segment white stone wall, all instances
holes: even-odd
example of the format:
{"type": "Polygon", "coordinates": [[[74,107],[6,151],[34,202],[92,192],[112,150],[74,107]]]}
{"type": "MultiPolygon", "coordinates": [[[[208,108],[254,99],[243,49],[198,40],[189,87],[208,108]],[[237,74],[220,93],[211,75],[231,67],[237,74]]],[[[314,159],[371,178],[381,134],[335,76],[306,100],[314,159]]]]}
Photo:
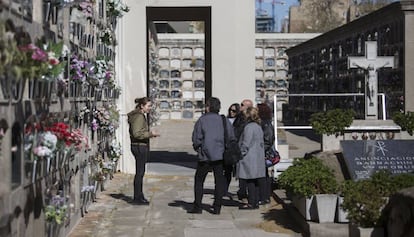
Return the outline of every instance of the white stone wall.
{"type": "Polygon", "coordinates": [[[221,99],[222,103],[222,113],[225,113],[230,104],[240,101],[245,98],[254,100],[255,96],[254,72],[255,58],[255,8],[254,1],[248,0],[200,0],[196,2],[192,0],[173,0],[144,1],[128,0],[124,2],[130,7],[130,11],[122,18],[118,27],[118,41],[117,74],[120,79],[120,86],[123,88],[119,103],[121,116],[119,136],[123,147],[123,158],[120,163],[120,169],[125,173],[135,173],[134,159],[130,151],[130,144],[126,119],[126,113],[134,108],[134,98],[146,96],[146,69],[147,65],[146,50],[146,7],[186,7],[190,6],[211,7],[212,63],[212,95],[221,99]]]}

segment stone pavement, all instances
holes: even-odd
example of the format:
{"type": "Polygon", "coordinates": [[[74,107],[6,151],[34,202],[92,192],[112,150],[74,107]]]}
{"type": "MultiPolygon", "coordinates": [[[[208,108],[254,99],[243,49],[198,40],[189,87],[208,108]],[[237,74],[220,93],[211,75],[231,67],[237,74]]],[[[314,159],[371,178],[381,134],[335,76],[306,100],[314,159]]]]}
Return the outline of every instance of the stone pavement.
{"type": "MultiPolygon", "coordinates": [[[[151,237],[156,236],[189,237],[226,236],[239,237],[259,237],[274,236],[279,237],[300,236],[302,235],[294,231],[295,227],[289,225],[288,216],[281,210],[281,206],[273,201],[265,207],[255,210],[238,210],[239,202],[226,199],[220,215],[214,215],[205,210],[200,214],[189,214],[185,211],[190,209],[193,198],[193,177],[185,175],[157,175],[149,174],[145,176],[145,192],[151,204],[147,206],[131,205],[129,202],[132,196],[132,184],[133,176],[120,173],[116,173],[113,179],[108,182],[103,192],[99,194],[97,200],[88,208],[88,212],[76,227],[68,236],[72,237],[97,236],[101,237],[124,236],[136,236],[151,237]]],[[[213,200],[213,191],[214,183],[212,175],[208,175],[205,184],[205,194],[203,200],[204,209],[208,209],[213,200]]],[[[231,189],[233,193],[236,189],[237,182],[233,182],[231,189]]]]}
{"type": "MultiPolygon", "coordinates": [[[[107,182],[104,191],[98,194],[96,201],[89,206],[88,212],[68,236],[72,237],[97,236],[102,237],[111,236],[134,236],[151,237],[155,236],[178,237],[230,236],[235,237],[264,237],[268,236],[281,237],[301,236],[301,229],[284,208],[282,204],[273,199],[271,203],[256,210],[238,210],[239,202],[235,194],[232,199],[226,198],[220,215],[214,215],[206,211],[213,202],[214,179],[212,174],[208,174],[204,187],[205,194],[203,198],[204,210],[202,214],[188,214],[187,212],[191,207],[193,200],[193,182],[196,163],[195,154],[191,146],[191,134],[194,122],[190,121],[166,121],[156,128],[162,133],[161,137],[154,139],[151,144],[151,157],[148,163],[144,183],[144,192],[150,201],[150,206],[137,206],[129,203],[133,194],[133,175],[116,173],[113,179],[107,182]]],[[[233,179],[229,190],[232,195],[236,193],[238,185],[237,180],[233,179]]],[[[298,147],[295,151],[295,155],[301,155],[307,152],[298,147]]]]}

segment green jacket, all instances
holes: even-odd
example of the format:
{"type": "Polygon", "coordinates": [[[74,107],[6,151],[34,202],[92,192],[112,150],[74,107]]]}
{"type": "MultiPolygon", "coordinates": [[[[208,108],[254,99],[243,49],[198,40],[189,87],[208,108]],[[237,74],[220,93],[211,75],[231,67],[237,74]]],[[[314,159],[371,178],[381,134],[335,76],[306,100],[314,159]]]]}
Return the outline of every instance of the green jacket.
{"type": "Polygon", "coordinates": [[[129,132],[130,136],[131,144],[148,144],[149,142],[149,138],[153,135],[149,132],[149,128],[145,117],[144,114],[139,111],[139,109],[135,109],[127,114],[128,118],[129,128],[129,132]]]}

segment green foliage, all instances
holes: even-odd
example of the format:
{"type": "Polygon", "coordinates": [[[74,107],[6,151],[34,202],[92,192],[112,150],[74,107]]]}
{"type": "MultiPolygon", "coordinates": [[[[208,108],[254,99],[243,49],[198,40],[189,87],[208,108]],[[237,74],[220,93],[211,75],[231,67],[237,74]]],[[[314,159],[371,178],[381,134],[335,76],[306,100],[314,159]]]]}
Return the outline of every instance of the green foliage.
{"type": "Polygon", "coordinates": [[[342,206],[343,209],[348,212],[348,219],[362,227],[374,227],[382,224],[382,219],[381,212],[386,203],[386,198],[391,196],[398,191],[402,189],[414,186],[414,174],[405,174],[393,175],[388,171],[382,170],[373,174],[370,179],[356,181],[348,180],[341,184],[339,191],[344,198],[342,206]]]}
{"type": "Polygon", "coordinates": [[[395,123],[400,126],[403,131],[407,131],[412,137],[414,130],[414,112],[412,112],[408,111],[408,112],[404,114],[405,113],[398,112],[393,115],[392,118],[395,123]]]}
{"type": "Polygon", "coordinates": [[[281,187],[298,195],[309,197],[315,194],[324,194],[335,193],[337,187],[337,183],[333,171],[323,164],[322,161],[314,157],[310,158],[311,159],[296,158],[291,166],[286,170],[279,176],[278,181],[280,183],[281,187]]]}
{"type": "Polygon", "coordinates": [[[406,174],[401,174],[393,176],[392,177],[392,181],[394,190],[397,191],[414,186],[414,174],[410,173],[404,173],[406,174]]]}
{"type": "Polygon", "coordinates": [[[386,202],[376,184],[370,180],[360,180],[358,181],[348,181],[343,184],[342,189],[342,195],[344,196],[344,200],[342,204],[343,209],[348,212],[348,219],[352,222],[362,227],[374,227],[380,225],[381,210],[385,203],[386,202]]]}
{"type": "Polygon", "coordinates": [[[129,12],[130,8],[119,0],[109,0],[107,1],[106,2],[106,8],[107,16],[110,17],[122,17],[124,14],[125,13],[129,12]]]}
{"type": "Polygon", "coordinates": [[[47,222],[55,223],[59,225],[63,223],[65,221],[66,217],[66,211],[67,207],[65,206],[58,207],[53,205],[49,205],[45,207],[45,217],[47,222]]]}
{"type": "Polygon", "coordinates": [[[336,135],[339,133],[343,133],[346,127],[349,127],[352,123],[355,115],[354,111],[350,109],[346,110],[339,109],[330,110],[325,112],[313,113],[310,119],[310,123],[316,133],[322,135],[322,134],[331,135],[335,134],[336,135]]]}

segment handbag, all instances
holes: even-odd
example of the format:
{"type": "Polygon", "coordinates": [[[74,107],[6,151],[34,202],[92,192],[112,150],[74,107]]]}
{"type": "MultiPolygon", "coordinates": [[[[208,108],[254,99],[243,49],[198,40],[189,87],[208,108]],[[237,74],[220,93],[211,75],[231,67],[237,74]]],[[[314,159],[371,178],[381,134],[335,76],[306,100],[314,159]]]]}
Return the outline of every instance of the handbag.
{"type": "Polygon", "coordinates": [[[235,140],[229,140],[228,138],[226,117],[222,115],[221,114],[223,123],[224,131],[224,135],[225,149],[223,155],[223,161],[224,165],[228,166],[235,165],[241,158],[241,152],[237,141],[235,140]]]}
{"type": "Polygon", "coordinates": [[[265,152],[265,157],[266,167],[271,167],[275,165],[280,162],[280,157],[279,153],[276,149],[274,145],[272,147],[265,152]]]}

